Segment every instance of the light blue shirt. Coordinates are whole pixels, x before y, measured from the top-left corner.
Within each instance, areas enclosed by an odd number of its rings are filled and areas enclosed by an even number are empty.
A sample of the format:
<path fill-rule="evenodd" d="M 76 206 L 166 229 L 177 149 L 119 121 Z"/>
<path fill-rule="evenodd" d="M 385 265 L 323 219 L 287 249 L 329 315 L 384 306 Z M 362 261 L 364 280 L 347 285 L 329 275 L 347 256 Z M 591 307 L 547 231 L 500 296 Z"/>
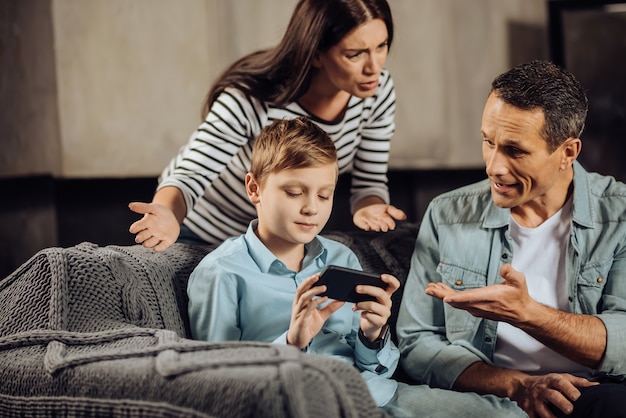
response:
<path fill-rule="evenodd" d="M 188 281 L 189 315 L 193 339 L 217 342 L 237 340 L 259 341 L 286 345 L 286 337 L 290 322 L 292 306 L 297 286 L 305 279 L 320 271 L 327 265 L 332 264 L 351 268 L 362 269 L 355 254 L 345 245 L 319 236 L 305 246 L 306 253 L 300 273 L 290 270 L 270 252 L 254 233 L 257 221 L 253 220 L 244 235 L 227 240 L 203 259 L 193 271 Z M 346 303 L 327 320 L 322 329 L 311 341 L 307 349 L 308 353 L 333 356 L 356 366 L 366 380 L 371 393 L 378 405 L 382 406 L 391 399 L 397 389 L 397 382 L 390 378 L 398 365 L 399 351 L 390 340 L 381 350 L 368 349 L 358 338 L 360 312 L 352 312 L 352 303 Z"/>
<path fill-rule="evenodd" d="M 404 291 L 397 324 L 402 367 L 414 378 L 436 387 L 451 388 L 458 376 L 471 364 L 481 360 L 491 364 L 495 350 L 497 322 L 474 317 L 466 311 L 454 308 L 423 292 L 429 282 L 442 282 L 459 291 L 503 282 L 498 272 L 504 263 L 510 263 L 513 257 L 512 242 L 509 234 L 510 210 L 497 207 L 492 201 L 488 179 L 447 193 L 434 199 L 428 207 L 421 224 Z M 566 256 L 566 269 L 569 312 L 593 315 L 602 320 L 607 330 L 607 343 L 604 358 L 595 373 L 602 375 L 626 376 L 626 255 L 626 185 L 608 177 L 586 172 L 577 161 L 574 165 L 573 211 L 570 238 Z"/>

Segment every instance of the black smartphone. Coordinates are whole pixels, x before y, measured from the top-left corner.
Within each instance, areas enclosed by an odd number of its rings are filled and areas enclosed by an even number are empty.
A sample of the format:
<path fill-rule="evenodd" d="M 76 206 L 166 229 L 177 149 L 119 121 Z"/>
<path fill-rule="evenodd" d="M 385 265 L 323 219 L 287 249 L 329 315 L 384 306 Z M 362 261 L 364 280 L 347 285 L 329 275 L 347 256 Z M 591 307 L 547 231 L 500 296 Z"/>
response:
<path fill-rule="evenodd" d="M 359 294 L 355 292 L 355 287 L 360 284 L 377 286 L 381 288 L 386 288 L 387 284 L 381 280 L 380 275 L 334 265 L 330 265 L 324 268 L 316 285 L 326 285 L 328 290 L 319 296 L 327 296 L 332 299 L 356 303 L 363 301 L 369 301 L 376 299 L 369 295 Z"/>

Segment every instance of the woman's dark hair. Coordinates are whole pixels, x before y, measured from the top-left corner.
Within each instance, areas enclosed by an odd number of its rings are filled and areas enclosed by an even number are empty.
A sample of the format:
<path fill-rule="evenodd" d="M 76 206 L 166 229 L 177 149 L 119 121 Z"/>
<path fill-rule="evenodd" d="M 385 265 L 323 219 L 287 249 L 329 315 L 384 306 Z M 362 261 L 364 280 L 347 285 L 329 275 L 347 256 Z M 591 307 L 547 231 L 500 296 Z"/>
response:
<path fill-rule="evenodd" d="M 236 61 L 220 75 L 208 93 L 203 109 L 203 116 L 207 115 L 212 105 L 219 95 L 228 87 L 234 87 L 260 100 L 277 105 L 283 105 L 294 101 L 306 92 L 311 82 L 312 61 L 318 52 L 324 52 L 341 41 L 350 31 L 362 24 L 374 19 L 382 19 L 386 25 L 388 36 L 388 48 L 393 40 L 393 23 L 390 9 L 386 0 L 300 0 L 296 6 L 282 40 L 276 47 L 251 53 Z"/>
<path fill-rule="evenodd" d="M 504 102 L 524 110 L 532 110 L 539 109 L 543 111 L 545 120 L 542 132 L 551 153 L 555 150 L 568 138 L 580 138 L 584 128 L 588 107 L 588 100 L 582 86 L 571 73 L 548 61 L 534 61 L 517 66 L 498 76 L 492 83 L 491 93 Z"/>

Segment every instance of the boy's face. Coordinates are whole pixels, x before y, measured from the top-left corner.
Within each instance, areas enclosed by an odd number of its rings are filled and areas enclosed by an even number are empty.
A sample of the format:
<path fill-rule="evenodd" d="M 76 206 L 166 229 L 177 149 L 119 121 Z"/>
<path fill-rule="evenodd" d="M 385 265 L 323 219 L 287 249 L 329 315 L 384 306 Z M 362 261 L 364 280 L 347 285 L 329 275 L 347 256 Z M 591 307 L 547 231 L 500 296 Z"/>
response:
<path fill-rule="evenodd" d="M 321 166 L 280 171 L 267 176 L 261 185 L 249 174 L 246 178 L 246 186 L 249 198 L 256 207 L 258 218 L 258 225 L 257 234 L 267 247 L 271 249 L 277 246 L 282 247 L 293 244 L 301 245 L 309 242 L 322 230 L 329 218 L 332 210 L 333 196 L 337 178 L 337 165 L 335 163 Z"/>

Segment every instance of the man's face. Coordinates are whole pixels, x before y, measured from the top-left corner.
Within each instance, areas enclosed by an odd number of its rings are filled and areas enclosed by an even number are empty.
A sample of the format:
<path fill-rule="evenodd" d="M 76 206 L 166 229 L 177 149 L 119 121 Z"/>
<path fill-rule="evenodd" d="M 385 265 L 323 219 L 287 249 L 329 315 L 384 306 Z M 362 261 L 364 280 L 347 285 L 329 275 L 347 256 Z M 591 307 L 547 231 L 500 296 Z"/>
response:
<path fill-rule="evenodd" d="M 506 103 L 499 99 L 492 93 L 487 100 L 483 113 L 481 131 L 483 138 L 482 150 L 487 172 L 491 185 L 492 199 L 497 206 L 523 212 L 531 208 L 535 213 L 551 203 L 555 194 L 558 198 L 567 193 L 567 184 L 561 181 L 564 177 L 564 170 L 570 166 L 565 161 L 564 144 L 553 152 L 549 152 L 546 142 L 541 133 L 545 120 L 543 110 L 522 110 Z"/>
<path fill-rule="evenodd" d="M 254 179 L 247 179 L 248 194 L 251 200 L 256 206 L 259 221 L 257 232 L 259 236 L 270 249 L 277 247 L 283 248 L 294 244 L 298 245 L 308 243 L 322 230 L 329 218 L 332 210 L 333 196 L 337 178 L 337 163 L 320 166 L 297 169 L 285 170 L 268 175 L 260 186 Z"/>

